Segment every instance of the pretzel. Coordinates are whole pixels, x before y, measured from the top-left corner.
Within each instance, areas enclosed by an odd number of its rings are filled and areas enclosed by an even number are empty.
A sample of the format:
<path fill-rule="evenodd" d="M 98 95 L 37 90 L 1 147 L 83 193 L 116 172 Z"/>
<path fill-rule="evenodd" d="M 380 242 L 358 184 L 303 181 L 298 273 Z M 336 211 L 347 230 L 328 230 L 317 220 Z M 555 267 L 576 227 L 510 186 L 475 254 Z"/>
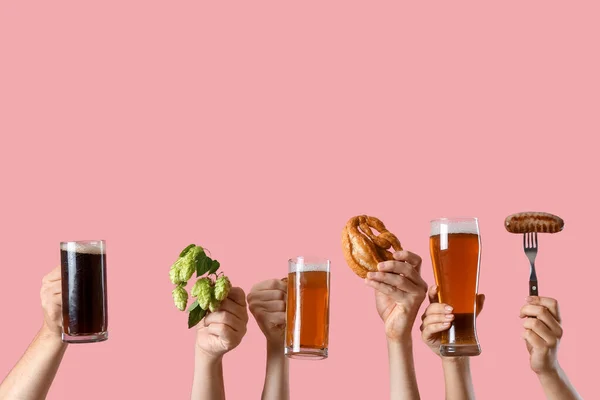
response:
<path fill-rule="evenodd" d="M 388 231 L 382 221 L 374 217 L 363 215 L 353 217 L 348 221 L 342 232 L 342 247 L 345 259 L 349 267 L 361 278 L 365 278 L 370 271 L 377 271 L 377 264 L 380 262 L 394 259 L 392 252 L 388 251 L 391 247 L 396 251 L 401 251 L 402 247 L 400 242 L 395 235 Z M 372 232 L 372 227 L 378 232 L 378 236 Z"/>
<path fill-rule="evenodd" d="M 505 227 L 508 232 L 517 234 L 520 233 L 536 232 L 543 233 L 556 233 L 562 231 L 565 222 L 559 217 L 552 214 L 541 212 L 521 212 L 523 213 L 512 214 L 505 219 Z"/>

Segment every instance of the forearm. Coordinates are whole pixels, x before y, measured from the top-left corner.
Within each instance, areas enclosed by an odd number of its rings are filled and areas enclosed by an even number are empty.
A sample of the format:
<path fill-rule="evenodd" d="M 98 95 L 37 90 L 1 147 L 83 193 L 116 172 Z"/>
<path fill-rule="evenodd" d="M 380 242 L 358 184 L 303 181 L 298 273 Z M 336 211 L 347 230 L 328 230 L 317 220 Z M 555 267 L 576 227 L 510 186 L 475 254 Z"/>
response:
<path fill-rule="evenodd" d="M 470 400 L 475 399 L 475 397 L 470 369 L 470 359 L 467 357 L 442 357 L 442 364 L 444 373 L 445 387 L 445 396 L 446 400 Z"/>
<path fill-rule="evenodd" d="M 262 400 L 289 400 L 289 362 L 287 358 L 284 354 L 284 349 L 283 345 L 271 345 L 267 344 L 267 354 L 266 371 L 263 391 L 262 394 Z"/>
<path fill-rule="evenodd" d="M 412 346 L 412 339 L 405 339 L 407 340 L 397 341 L 388 340 L 388 351 L 390 378 L 390 399 L 394 400 L 399 399 L 420 399 L 414 365 Z"/>
<path fill-rule="evenodd" d="M 225 393 L 223 375 L 223 366 L 222 357 L 213 358 L 208 356 L 200 350 L 196 349 L 194 375 L 191 400 L 225 400 Z"/>
<path fill-rule="evenodd" d="M 577 392 L 560 366 L 559 366 L 556 371 L 538 375 L 538 378 L 548 400 L 581 400 L 582 398 Z"/>
<path fill-rule="evenodd" d="M 2 383 L 0 385 L 0 398 L 6 398 L 22 400 L 37 400 L 45 398 L 55 377 L 67 347 L 62 341 L 60 335 L 56 334 L 45 327 L 43 327 L 38 333 L 24 354 Z"/>

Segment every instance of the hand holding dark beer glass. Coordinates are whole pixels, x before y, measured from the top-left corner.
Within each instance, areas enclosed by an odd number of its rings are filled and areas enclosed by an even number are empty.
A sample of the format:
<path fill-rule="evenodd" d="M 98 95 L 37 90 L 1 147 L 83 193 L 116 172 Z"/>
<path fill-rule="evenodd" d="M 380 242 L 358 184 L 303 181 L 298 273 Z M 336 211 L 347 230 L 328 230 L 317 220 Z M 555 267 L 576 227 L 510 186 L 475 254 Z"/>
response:
<path fill-rule="evenodd" d="M 475 356 L 480 354 L 481 350 L 476 331 L 476 298 L 478 287 L 481 246 L 478 221 L 476 218 L 445 219 L 431 220 L 430 243 L 430 250 L 436 283 L 439 289 L 438 296 L 439 301 L 453 308 L 453 317 L 449 329 L 442 332 L 440 350 L 441 356 Z"/>
<path fill-rule="evenodd" d="M 44 321 L 42 329 L 43 331 L 60 338 L 63 331 L 62 310 L 61 268 L 57 267 L 43 277 L 40 293 L 41 303 L 44 314 Z"/>
<path fill-rule="evenodd" d="M 106 263 L 105 242 L 101 240 L 89 241 L 65 242 L 61 243 L 62 304 L 63 324 L 63 331 L 62 338 L 65 343 L 83 343 L 100 342 L 108 339 L 108 326 Z"/>

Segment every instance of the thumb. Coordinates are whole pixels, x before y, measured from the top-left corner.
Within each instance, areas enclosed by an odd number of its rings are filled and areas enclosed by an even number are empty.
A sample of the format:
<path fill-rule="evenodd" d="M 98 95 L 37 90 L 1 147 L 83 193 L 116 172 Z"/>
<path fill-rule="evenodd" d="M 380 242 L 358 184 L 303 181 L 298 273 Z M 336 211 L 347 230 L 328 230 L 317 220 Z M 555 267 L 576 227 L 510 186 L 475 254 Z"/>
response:
<path fill-rule="evenodd" d="M 430 287 L 428 291 L 428 296 L 430 303 L 437 303 L 439 302 L 438 297 L 438 293 L 439 289 L 437 285 L 434 285 Z"/>
<path fill-rule="evenodd" d="M 483 294 L 478 294 L 476 297 L 476 316 L 478 316 L 482 310 L 484 305 L 485 299 L 485 295 Z"/>

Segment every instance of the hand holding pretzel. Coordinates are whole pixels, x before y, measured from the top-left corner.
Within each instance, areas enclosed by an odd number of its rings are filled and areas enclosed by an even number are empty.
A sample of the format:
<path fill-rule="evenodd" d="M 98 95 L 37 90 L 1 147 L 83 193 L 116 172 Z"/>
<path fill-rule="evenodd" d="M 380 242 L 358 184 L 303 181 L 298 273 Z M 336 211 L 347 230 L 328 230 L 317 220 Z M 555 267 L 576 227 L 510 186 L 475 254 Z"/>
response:
<path fill-rule="evenodd" d="M 388 231 L 382 221 L 374 217 L 362 215 L 351 218 L 347 223 L 342 232 L 342 247 L 346 261 L 349 266 L 356 274 L 362 278 L 366 278 L 368 272 L 373 272 L 377 271 L 377 264 L 381 262 L 394 260 L 393 253 L 388 249 L 392 248 L 396 252 L 403 250 L 400 242 L 394 234 Z M 374 234 L 372 229 L 376 230 L 379 234 Z"/>

